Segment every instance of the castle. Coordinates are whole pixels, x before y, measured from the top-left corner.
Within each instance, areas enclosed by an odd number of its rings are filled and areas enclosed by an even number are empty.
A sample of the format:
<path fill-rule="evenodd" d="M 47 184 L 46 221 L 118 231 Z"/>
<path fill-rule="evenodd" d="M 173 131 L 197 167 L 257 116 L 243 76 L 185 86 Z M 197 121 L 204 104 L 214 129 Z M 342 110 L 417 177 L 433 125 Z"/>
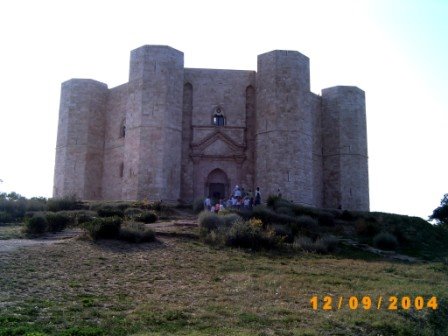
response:
<path fill-rule="evenodd" d="M 321 96 L 310 92 L 310 75 L 309 58 L 296 51 L 277 50 L 259 55 L 257 71 L 185 68 L 183 53 L 168 46 L 148 45 L 131 51 L 129 82 L 111 89 L 105 84 L 89 79 L 72 79 L 62 83 L 57 141 L 54 183 L 54 197 L 73 195 L 85 200 L 161 200 L 169 202 L 189 202 L 204 196 L 228 197 L 235 185 L 254 190 L 256 186 L 260 186 L 263 198 L 280 190 L 284 198 L 304 205 L 355 210 L 369 210 L 369 199 L 365 96 L 361 89 L 351 86 L 337 86 L 322 90 Z"/>

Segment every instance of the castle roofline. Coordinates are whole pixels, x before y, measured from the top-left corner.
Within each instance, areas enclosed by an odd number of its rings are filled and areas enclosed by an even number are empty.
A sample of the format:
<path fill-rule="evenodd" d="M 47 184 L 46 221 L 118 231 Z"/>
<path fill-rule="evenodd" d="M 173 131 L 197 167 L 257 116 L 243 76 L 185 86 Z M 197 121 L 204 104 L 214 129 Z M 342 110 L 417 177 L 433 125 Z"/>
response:
<path fill-rule="evenodd" d="M 93 84 L 103 86 L 108 89 L 108 85 L 107 84 L 100 81 L 88 78 L 72 78 L 68 80 L 67 80 L 62 83 L 62 85 L 75 84 Z"/>
<path fill-rule="evenodd" d="M 252 73 L 256 73 L 256 71 L 254 70 L 250 70 L 232 69 L 225 69 L 207 68 L 185 68 L 185 70 L 201 71 L 205 71 L 209 72 L 211 71 L 224 72 L 237 72 L 248 73 L 248 72 Z"/>
<path fill-rule="evenodd" d="M 164 49 L 177 52 L 178 53 L 184 54 L 183 52 L 170 46 L 166 45 L 145 45 L 141 46 L 132 50 L 131 53 L 132 53 L 137 50 L 143 49 L 147 50 L 151 50 L 149 49 L 155 50 L 160 49 L 158 50 Z"/>
<path fill-rule="evenodd" d="M 283 50 L 278 49 L 263 53 L 258 55 L 258 58 L 270 55 L 270 54 L 274 55 L 285 55 L 283 56 L 291 55 L 295 55 L 301 57 L 303 57 L 309 60 L 309 57 L 297 51 L 291 50 Z"/>

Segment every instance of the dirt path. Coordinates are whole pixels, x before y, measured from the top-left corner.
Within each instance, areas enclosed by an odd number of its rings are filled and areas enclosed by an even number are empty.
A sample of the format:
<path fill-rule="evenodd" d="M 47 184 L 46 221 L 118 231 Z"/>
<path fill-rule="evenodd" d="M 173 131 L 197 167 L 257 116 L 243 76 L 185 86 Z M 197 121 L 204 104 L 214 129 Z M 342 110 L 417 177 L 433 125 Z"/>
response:
<path fill-rule="evenodd" d="M 12 252 L 20 248 L 39 245 L 47 245 L 57 243 L 77 236 L 83 231 L 78 229 L 71 230 L 66 230 L 62 232 L 54 234 L 48 234 L 39 239 L 12 239 L 0 240 L 0 253 L 7 252 Z"/>

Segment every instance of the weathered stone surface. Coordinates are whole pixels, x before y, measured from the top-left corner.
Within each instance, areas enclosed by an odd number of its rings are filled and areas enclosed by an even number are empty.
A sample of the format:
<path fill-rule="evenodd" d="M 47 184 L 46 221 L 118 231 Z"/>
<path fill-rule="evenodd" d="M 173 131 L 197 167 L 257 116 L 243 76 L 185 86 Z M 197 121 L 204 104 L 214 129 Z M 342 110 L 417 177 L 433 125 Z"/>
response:
<path fill-rule="evenodd" d="M 252 71 L 183 68 L 183 53 L 167 46 L 144 46 L 131 52 L 129 83 L 110 89 L 104 84 L 91 80 L 73 79 L 62 84 L 55 171 L 54 197 L 74 194 L 84 199 L 127 200 L 147 199 L 174 202 L 180 200 L 188 202 L 218 190 L 221 197 L 228 197 L 235 185 L 240 185 L 249 191 L 260 185 L 264 197 L 280 190 L 284 197 L 300 204 L 362 210 L 369 208 L 365 103 L 363 90 L 351 87 L 337 87 L 324 90 L 321 97 L 310 92 L 309 58 L 295 51 L 274 51 L 258 56 L 258 72 Z"/>

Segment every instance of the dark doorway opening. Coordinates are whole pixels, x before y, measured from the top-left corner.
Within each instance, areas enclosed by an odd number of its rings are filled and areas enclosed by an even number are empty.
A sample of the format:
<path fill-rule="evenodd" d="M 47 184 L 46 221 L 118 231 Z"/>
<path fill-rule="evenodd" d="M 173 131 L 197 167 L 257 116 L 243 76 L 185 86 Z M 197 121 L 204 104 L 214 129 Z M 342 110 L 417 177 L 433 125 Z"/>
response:
<path fill-rule="evenodd" d="M 221 183 L 210 183 L 209 186 L 209 196 L 214 199 L 218 199 L 217 200 L 225 198 L 225 184 Z"/>

